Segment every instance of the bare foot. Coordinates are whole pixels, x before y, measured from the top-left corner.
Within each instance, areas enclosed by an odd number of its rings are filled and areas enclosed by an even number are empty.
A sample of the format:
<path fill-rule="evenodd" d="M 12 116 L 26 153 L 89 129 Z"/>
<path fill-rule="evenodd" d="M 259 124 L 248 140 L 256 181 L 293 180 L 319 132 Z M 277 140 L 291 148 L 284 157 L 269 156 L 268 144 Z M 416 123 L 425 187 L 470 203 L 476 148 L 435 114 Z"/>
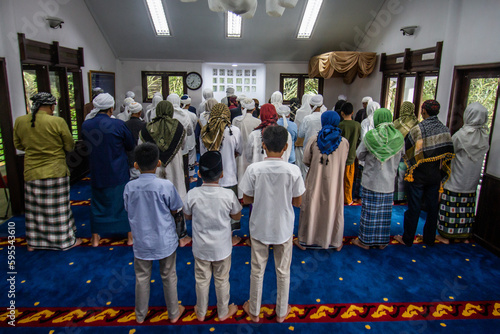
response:
<path fill-rule="evenodd" d="M 80 238 L 76 238 L 75 244 L 74 244 L 70 247 L 66 249 L 65 250 L 65 251 L 78 246 L 82 244 L 82 239 Z"/>
<path fill-rule="evenodd" d="M 198 180 L 198 178 L 194 177 L 190 177 L 189 182 L 191 183 L 199 181 Z"/>
<path fill-rule="evenodd" d="M 297 238 L 293 240 L 293 244 L 298 247 L 298 248 L 302 250 L 306 250 L 306 247 L 302 246 L 300 243 L 298 238 Z"/>
<path fill-rule="evenodd" d="M 370 248 L 369 246 L 363 245 L 359 239 L 360 238 L 357 238 L 353 240 L 352 243 L 353 244 L 357 246 L 366 250 L 369 250 Z"/>
<path fill-rule="evenodd" d="M 136 322 L 139 324 L 145 323 L 144 322 L 144 320 L 140 321 L 139 322 L 136 318 Z"/>
<path fill-rule="evenodd" d="M 238 311 L 238 307 L 233 303 L 229 305 L 228 309 L 228 313 L 223 317 L 219 317 L 219 321 L 223 322 L 224 321 L 233 316 Z"/>
<path fill-rule="evenodd" d="M 198 308 L 195 304 L 194 309 L 194 311 L 196 316 L 198 320 L 198 321 L 203 322 L 205 319 L 205 315 L 201 316 L 200 316 L 198 312 Z"/>
<path fill-rule="evenodd" d="M 276 319 L 278 323 L 283 323 L 286 319 L 290 313 L 291 311 L 291 307 L 292 306 L 288 305 L 287 312 L 285 315 L 286 316 L 281 317 L 277 317 Z"/>
<path fill-rule="evenodd" d="M 241 237 L 235 235 L 233 236 L 232 237 L 232 245 L 234 246 L 240 243 L 241 241 Z"/>
<path fill-rule="evenodd" d="M 388 246 L 386 245 L 382 245 L 377 247 L 382 250 L 386 248 Z"/>
<path fill-rule="evenodd" d="M 449 240 L 448 239 L 443 237 L 439 234 L 436 235 L 436 240 L 444 244 L 449 244 Z"/>
<path fill-rule="evenodd" d="M 33 247 L 27 246 L 27 250 L 30 252 L 34 251 L 35 249 Z"/>
<path fill-rule="evenodd" d="M 93 235 L 92 233 L 91 243 L 92 247 L 98 247 L 100 242 L 100 238 L 99 234 L 95 233 Z"/>
<path fill-rule="evenodd" d="M 335 251 L 340 252 L 343 247 L 343 244 L 340 245 L 340 246 L 335 249 L 337 250 Z"/>
<path fill-rule="evenodd" d="M 132 232 L 128 232 L 127 235 L 127 244 L 128 246 L 132 246 L 133 244 L 133 239 Z"/>
<path fill-rule="evenodd" d="M 185 310 L 185 307 L 181 305 L 179 305 L 179 314 L 176 318 L 170 319 L 171 324 L 172 323 L 176 323 L 180 318 L 183 314 Z"/>
<path fill-rule="evenodd" d="M 245 244 L 250 247 L 251 247 L 251 240 L 249 237 L 247 240 L 246 238 Z"/>
<path fill-rule="evenodd" d="M 188 236 L 185 237 L 179 240 L 179 247 L 184 247 L 189 244 L 192 240 L 192 238 Z"/>
<path fill-rule="evenodd" d="M 260 319 L 259 316 L 255 316 L 251 314 L 250 315 L 249 306 L 249 301 L 246 301 L 243 306 L 243 309 L 247 314 L 253 322 L 258 323 Z"/>
<path fill-rule="evenodd" d="M 470 243 L 469 239 L 462 239 L 462 242 L 467 244 Z"/>
<path fill-rule="evenodd" d="M 394 240 L 395 240 L 400 243 L 404 245 L 406 245 L 403 240 L 401 235 L 396 235 L 395 237 L 394 235 Z"/>

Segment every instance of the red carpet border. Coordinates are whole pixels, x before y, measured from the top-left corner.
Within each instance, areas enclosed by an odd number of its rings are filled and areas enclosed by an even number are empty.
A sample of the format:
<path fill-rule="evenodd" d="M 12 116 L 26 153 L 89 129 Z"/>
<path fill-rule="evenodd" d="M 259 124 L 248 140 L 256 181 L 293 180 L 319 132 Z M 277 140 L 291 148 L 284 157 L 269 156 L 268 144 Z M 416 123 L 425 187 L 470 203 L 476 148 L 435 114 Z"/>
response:
<path fill-rule="evenodd" d="M 286 319 L 287 323 L 317 323 L 350 322 L 412 321 L 417 320 L 435 320 L 500 319 L 500 301 L 476 301 L 472 302 L 460 301 L 452 302 L 404 303 L 335 304 L 301 305 L 292 305 L 292 311 Z M 73 308 L 75 307 L 59 308 L 30 307 L 16 309 L 16 325 L 22 327 L 111 326 L 139 326 L 135 321 L 134 307 Z M 222 323 L 217 319 L 215 307 L 210 307 L 204 322 L 198 321 L 192 306 L 189 306 L 176 324 L 171 324 L 168 320 L 168 313 L 164 307 L 150 307 L 148 315 L 143 325 L 194 325 L 239 324 L 248 323 L 250 319 L 240 306 L 236 315 Z M 273 306 L 265 305 L 261 308 L 260 323 L 274 323 L 276 316 Z M 7 327 L 9 319 L 7 311 L 0 315 L 0 327 Z"/>

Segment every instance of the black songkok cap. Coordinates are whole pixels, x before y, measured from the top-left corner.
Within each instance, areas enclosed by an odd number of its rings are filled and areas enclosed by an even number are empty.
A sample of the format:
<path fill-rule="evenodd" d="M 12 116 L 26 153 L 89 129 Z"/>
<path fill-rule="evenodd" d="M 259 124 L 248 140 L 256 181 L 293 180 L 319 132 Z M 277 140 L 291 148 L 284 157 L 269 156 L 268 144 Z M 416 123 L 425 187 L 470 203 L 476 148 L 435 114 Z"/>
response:
<path fill-rule="evenodd" d="M 219 175 L 223 170 L 221 153 L 218 151 L 208 151 L 201 156 L 199 162 L 199 169 L 201 177 L 204 178 L 211 179 Z"/>

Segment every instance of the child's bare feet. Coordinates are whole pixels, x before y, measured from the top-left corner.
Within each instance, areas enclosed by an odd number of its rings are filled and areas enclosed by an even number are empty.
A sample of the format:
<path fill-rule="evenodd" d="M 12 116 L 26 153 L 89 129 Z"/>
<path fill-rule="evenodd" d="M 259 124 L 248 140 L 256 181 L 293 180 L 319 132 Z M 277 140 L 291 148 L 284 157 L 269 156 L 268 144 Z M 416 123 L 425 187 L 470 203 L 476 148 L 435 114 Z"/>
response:
<path fill-rule="evenodd" d="M 95 233 L 93 233 L 91 239 L 91 243 L 92 247 L 98 247 L 100 242 L 100 238 L 99 234 Z"/>
<path fill-rule="evenodd" d="M 343 244 L 340 245 L 340 246 L 335 249 L 337 250 L 335 251 L 340 252 L 343 247 Z"/>
<path fill-rule="evenodd" d="M 185 307 L 181 305 L 179 305 L 179 314 L 176 318 L 170 319 L 171 324 L 172 323 L 175 323 L 180 319 L 183 314 L 185 310 Z"/>
<path fill-rule="evenodd" d="M 76 238 L 75 244 L 74 244 L 70 247 L 66 249 L 65 250 L 65 251 L 78 246 L 82 244 L 82 239 L 80 238 Z"/>
<path fill-rule="evenodd" d="M 306 247 L 302 246 L 300 243 L 298 238 L 297 238 L 293 240 L 293 244 L 298 247 L 298 248 L 302 250 L 306 250 Z"/>
<path fill-rule="evenodd" d="M 229 305 L 228 309 L 228 313 L 223 317 L 219 317 L 219 321 L 223 322 L 232 316 L 238 311 L 238 307 L 233 303 Z"/>
<path fill-rule="evenodd" d="M 191 178 L 190 176 L 189 182 L 191 183 L 199 181 L 197 180 L 199 179 L 193 176 Z"/>
<path fill-rule="evenodd" d="M 132 232 L 128 232 L 127 235 L 127 244 L 128 246 L 132 246 L 133 244 L 133 239 Z"/>
<path fill-rule="evenodd" d="M 197 318 L 200 322 L 203 322 L 205 319 L 205 315 L 201 316 L 199 315 L 197 306 L 195 304 L 194 309 L 194 311 Z"/>
<path fill-rule="evenodd" d="M 144 323 L 144 320 L 140 321 L 136 319 L 136 321 L 139 325 L 140 324 Z"/>
<path fill-rule="evenodd" d="M 189 244 L 192 240 L 192 238 L 188 236 L 185 237 L 179 240 L 179 247 L 184 247 Z"/>
<path fill-rule="evenodd" d="M 233 236 L 232 237 L 232 245 L 234 246 L 240 243 L 241 241 L 241 237 L 235 235 Z"/>
<path fill-rule="evenodd" d="M 250 247 L 251 247 L 251 238 L 249 238 L 245 240 L 245 244 Z"/>
<path fill-rule="evenodd" d="M 278 323 L 283 323 L 286 319 L 290 313 L 291 311 L 291 307 L 292 306 L 288 305 L 287 312 L 285 315 L 286 316 L 281 317 L 277 317 L 276 319 Z"/>
<path fill-rule="evenodd" d="M 33 247 L 27 246 L 27 250 L 30 252 L 33 252 L 35 249 Z"/>
<path fill-rule="evenodd" d="M 243 309 L 247 314 L 253 322 L 258 323 L 260 319 L 259 316 L 255 316 L 251 314 L 250 315 L 249 306 L 249 301 L 246 301 L 243 306 Z"/>
<path fill-rule="evenodd" d="M 442 243 L 445 244 L 449 244 L 449 240 L 443 237 L 439 234 L 436 235 L 436 240 L 437 240 Z"/>
<path fill-rule="evenodd" d="M 360 238 L 357 238 L 353 240 L 352 243 L 353 244 L 357 246 L 366 250 L 369 250 L 370 248 L 369 246 L 363 245 L 359 239 Z"/>
<path fill-rule="evenodd" d="M 406 245 L 404 241 L 403 240 L 401 235 L 396 235 L 395 237 L 394 235 L 394 240 L 395 240 L 400 243 L 404 245 Z"/>

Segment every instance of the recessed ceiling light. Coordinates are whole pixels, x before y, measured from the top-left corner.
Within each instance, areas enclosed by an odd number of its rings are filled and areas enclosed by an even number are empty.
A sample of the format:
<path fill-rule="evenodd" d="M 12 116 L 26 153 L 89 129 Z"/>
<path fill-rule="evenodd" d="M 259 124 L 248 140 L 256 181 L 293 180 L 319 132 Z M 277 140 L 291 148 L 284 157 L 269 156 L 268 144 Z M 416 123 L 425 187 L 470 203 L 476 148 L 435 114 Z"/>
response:
<path fill-rule="evenodd" d="M 229 38 L 241 38 L 242 24 L 242 18 L 239 16 L 233 13 L 228 11 L 227 13 L 226 11 L 226 37 Z"/>
<path fill-rule="evenodd" d="M 163 5 L 161 0 L 146 0 L 148 8 L 153 24 L 155 32 L 157 36 L 171 36 L 168 24 Z"/>
<path fill-rule="evenodd" d="M 305 39 L 310 38 L 318 16 L 323 0 L 308 0 L 306 6 L 300 27 L 297 36 L 298 39 Z"/>
<path fill-rule="evenodd" d="M 237 64 L 232 64 L 232 67 L 237 67 L 239 65 Z"/>

